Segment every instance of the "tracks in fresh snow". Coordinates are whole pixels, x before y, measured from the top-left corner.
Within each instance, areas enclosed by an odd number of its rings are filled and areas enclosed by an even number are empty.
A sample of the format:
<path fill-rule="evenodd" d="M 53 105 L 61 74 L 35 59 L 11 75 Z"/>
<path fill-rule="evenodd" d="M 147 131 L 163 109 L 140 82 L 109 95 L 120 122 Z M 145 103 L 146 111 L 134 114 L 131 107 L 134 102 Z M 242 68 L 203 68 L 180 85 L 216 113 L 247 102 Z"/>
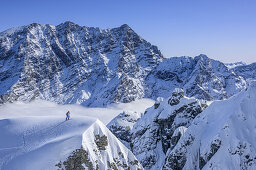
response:
<path fill-rule="evenodd" d="M 58 136 L 57 134 L 61 132 L 57 130 L 54 129 L 56 129 L 61 125 L 65 123 L 67 121 L 62 121 L 56 125 L 56 124 L 46 128 L 42 129 L 36 131 L 32 129 L 32 131 L 30 132 L 26 131 L 24 135 L 23 133 L 23 148 L 27 150 L 33 150 L 33 148 L 39 146 L 37 145 L 41 145 L 45 143 L 47 139 L 45 138 L 48 137 L 49 137 L 51 133 L 53 135 L 52 138 L 55 138 L 53 137 Z M 30 144 L 29 140 L 30 141 L 37 141 L 34 145 Z M 33 139 L 37 138 L 36 139 L 36 140 Z"/>
<path fill-rule="evenodd" d="M 25 151 L 32 150 L 40 145 L 44 145 L 46 141 L 45 135 L 47 134 L 48 135 L 54 131 L 54 129 L 58 128 L 58 127 L 66 122 L 67 121 L 62 121 L 56 125 L 56 124 L 43 129 L 37 130 L 38 131 L 33 130 L 36 127 L 33 127 L 32 131 L 30 132 L 26 131 L 21 137 L 22 139 L 22 143 L 20 146 L 4 148 L 0 148 L 0 152 L 4 153 L 4 158 L 3 156 L 0 160 L 0 167 L 5 164 L 6 164 L 10 161 L 15 157 L 21 154 Z M 15 154 L 11 155 L 9 154 L 11 150 L 17 150 Z M 33 141 L 33 140 L 35 137 L 37 142 L 34 144 L 33 144 L 28 141 Z M 56 134 L 58 133 L 57 131 Z"/>
<path fill-rule="evenodd" d="M 30 132 L 26 131 L 22 136 L 22 145 L 13 147 L 4 148 L 0 148 L 0 151 L 2 151 L 14 149 L 21 149 L 26 147 L 27 145 L 26 138 L 29 138 L 27 137 L 35 134 L 39 134 L 44 135 L 48 133 L 62 124 L 66 122 L 67 121 L 63 121 L 59 123 L 60 124 L 54 125 L 43 129 L 37 130 L 39 131 L 34 131 Z M 40 133 L 41 132 L 43 133 Z"/>

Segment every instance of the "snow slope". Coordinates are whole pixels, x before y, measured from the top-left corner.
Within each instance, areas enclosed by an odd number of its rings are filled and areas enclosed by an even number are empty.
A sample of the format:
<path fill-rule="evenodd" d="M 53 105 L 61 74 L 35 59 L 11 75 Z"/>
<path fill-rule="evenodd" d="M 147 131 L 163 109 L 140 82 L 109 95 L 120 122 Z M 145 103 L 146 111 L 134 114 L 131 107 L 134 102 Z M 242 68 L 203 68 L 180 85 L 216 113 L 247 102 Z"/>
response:
<path fill-rule="evenodd" d="M 88 108 L 77 105 L 60 105 L 50 102 L 37 100 L 30 103 L 25 103 L 19 102 L 3 104 L 0 108 L 0 169 L 10 170 L 23 169 L 40 169 L 44 170 L 49 169 L 58 169 L 57 165 L 62 167 L 71 165 L 70 163 L 75 157 L 84 155 L 86 159 L 78 159 L 90 166 L 94 166 L 95 170 L 98 165 L 100 169 L 109 168 L 127 169 L 130 166 L 133 170 L 140 166 L 133 155 L 105 126 L 112 119 L 121 112 L 138 110 L 142 112 L 148 107 L 153 106 L 153 101 L 149 99 L 142 99 L 129 103 L 113 104 L 105 108 Z M 65 121 L 65 114 L 67 110 L 71 110 L 71 120 Z M 99 145 L 104 144 L 103 147 Z"/>
<path fill-rule="evenodd" d="M 145 109 L 152 106 L 154 103 L 154 101 L 150 99 L 140 99 L 129 103 L 125 103 L 113 104 L 103 108 L 98 108 L 100 107 L 94 108 L 90 107 L 90 108 L 79 105 L 73 104 L 65 105 L 61 105 L 51 102 L 38 100 L 28 103 L 19 102 L 11 103 L 7 103 L 0 106 L 0 119 L 12 118 L 32 116 L 36 117 L 45 116 L 54 117 L 56 116 L 65 118 L 65 114 L 69 109 L 71 112 L 71 117 L 84 116 L 95 117 L 101 121 L 105 124 L 109 123 L 112 119 L 120 113 L 124 111 L 131 111 L 144 112 Z"/>
<path fill-rule="evenodd" d="M 132 169 L 142 168 L 135 157 L 101 122 L 94 118 L 83 116 L 85 117 L 77 117 L 67 121 L 63 121 L 63 117 L 24 117 L 5 119 L 0 119 L 0 134 L 1 138 L 0 143 L 0 169 L 11 170 L 23 169 L 30 170 L 38 169 L 41 170 L 48 170 L 65 168 L 70 170 L 70 167 L 81 169 L 88 169 L 93 168 L 106 169 L 111 168 L 126 169 L 129 167 Z"/>

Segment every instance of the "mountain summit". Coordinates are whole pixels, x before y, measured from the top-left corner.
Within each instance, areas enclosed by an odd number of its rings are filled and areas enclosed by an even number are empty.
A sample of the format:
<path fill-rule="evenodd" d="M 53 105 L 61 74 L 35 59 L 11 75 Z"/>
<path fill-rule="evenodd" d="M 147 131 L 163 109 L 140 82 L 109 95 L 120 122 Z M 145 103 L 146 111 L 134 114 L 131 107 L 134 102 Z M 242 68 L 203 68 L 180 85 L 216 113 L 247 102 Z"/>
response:
<path fill-rule="evenodd" d="M 102 30 L 104 29 L 89 27 L 83 27 L 71 22 L 66 22 L 56 26 L 48 25 L 42 25 L 35 23 L 25 26 L 8 30 L 0 34 L 0 67 L 1 103 L 8 101 L 12 102 L 16 100 L 29 101 L 38 98 L 59 103 L 76 103 L 88 105 L 94 104 L 98 106 L 117 101 L 124 102 L 128 102 L 144 96 L 143 80 L 149 73 L 163 58 L 159 50 L 136 34 L 127 24 L 117 28 Z"/>

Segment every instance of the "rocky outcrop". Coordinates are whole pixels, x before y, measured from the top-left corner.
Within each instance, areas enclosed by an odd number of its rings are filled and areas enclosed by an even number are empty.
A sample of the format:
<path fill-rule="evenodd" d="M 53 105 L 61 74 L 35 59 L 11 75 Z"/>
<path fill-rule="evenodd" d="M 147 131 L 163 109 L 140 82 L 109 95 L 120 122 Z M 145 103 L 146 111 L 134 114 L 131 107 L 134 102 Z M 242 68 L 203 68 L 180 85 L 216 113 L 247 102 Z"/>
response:
<path fill-rule="evenodd" d="M 176 146 L 178 142 L 181 137 L 186 131 L 195 117 L 203 111 L 207 106 L 205 101 L 201 101 L 193 98 L 188 98 L 184 96 L 183 90 L 179 89 L 175 89 L 170 97 L 160 102 L 158 107 L 152 107 L 146 110 L 146 113 L 137 122 L 134 126 L 133 131 L 132 150 L 139 160 L 145 169 L 155 169 L 162 168 L 163 161 L 165 160 L 165 155 Z"/>
<path fill-rule="evenodd" d="M 184 135 L 182 135 L 175 147 L 166 153 L 166 158 L 163 165 L 163 169 L 230 169 L 232 166 L 232 169 L 255 169 L 256 165 L 255 163 L 256 157 L 255 158 L 256 149 L 254 140 L 256 140 L 250 136 L 254 136 L 253 133 L 255 118 L 255 113 L 256 83 L 253 81 L 248 89 L 229 99 L 224 101 L 215 101 L 210 106 L 194 119 L 193 123 L 189 126 Z"/>
<path fill-rule="evenodd" d="M 192 98 L 188 98 L 184 95 L 184 91 L 176 88 L 172 93 L 171 97 L 164 99 L 160 98 L 156 101 L 155 105 L 147 109 L 143 115 L 139 118 L 133 119 L 132 123 L 128 122 L 134 114 L 127 114 L 123 113 L 117 116 L 107 127 L 124 143 L 130 147 L 132 152 L 133 152 L 145 169 L 161 169 L 165 159 L 167 153 L 174 149 L 177 144 L 188 128 L 191 124 L 195 117 L 203 111 L 207 106 L 205 101 Z M 177 161 L 177 165 L 182 166 L 181 162 Z M 175 162 L 174 157 L 172 159 L 174 164 Z"/>

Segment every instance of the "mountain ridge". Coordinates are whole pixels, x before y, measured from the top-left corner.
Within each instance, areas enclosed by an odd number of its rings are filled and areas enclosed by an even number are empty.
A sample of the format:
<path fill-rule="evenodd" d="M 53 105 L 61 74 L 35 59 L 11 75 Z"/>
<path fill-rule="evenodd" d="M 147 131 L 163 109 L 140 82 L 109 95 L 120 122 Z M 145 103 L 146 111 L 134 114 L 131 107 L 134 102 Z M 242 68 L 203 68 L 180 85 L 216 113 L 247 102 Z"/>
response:
<path fill-rule="evenodd" d="M 121 113 L 108 124 L 107 126 L 117 138 L 133 152 L 145 169 L 155 170 L 160 169 L 211 169 L 215 168 L 220 169 L 248 169 L 256 169 L 255 159 L 256 160 L 255 154 L 256 150 L 254 132 L 255 134 L 255 113 L 256 81 L 252 81 L 247 89 L 245 89 L 226 100 L 219 100 L 211 102 L 185 97 L 182 89 L 175 89 L 170 97 L 165 99 L 160 99 L 151 107 L 146 109 L 145 113 L 140 115 L 136 112 L 125 112 Z"/>
<path fill-rule="evenodd" d="M 187 96 L 194 96 L 201 99 L 211 100 L 228 98 L 246 87 L 248 77 L 242 77 L 244 71 L 234 71 L 226 67 L 223 63 L 209 58 L 205 55 L 201 55 L 194 57 L 179 57 L 165 58 L 157 48 L 142 38 L 126 24 L 116 28 L 108 29 L 103 29 L 92 27 L 80 26 L 72 22 L 68 21 L 55 26 L 47 24 L 43 25 L 35 23 L 17 28 L 13 28 L 1 33 L 0 34 L 0 85 L 2 88 L 0 91 L 0 103 L 19 101 L 23 101 L 28 102 L 37 99 L 41 99 L 63 104 L 75 103 L 87 106 L 105 106 L 111 103 L 120 102 L 126 103 L 143 97 L 155 99 L 158 97 L 168 97 L 170 92 L 177 87 L 183 88 Z"/>

